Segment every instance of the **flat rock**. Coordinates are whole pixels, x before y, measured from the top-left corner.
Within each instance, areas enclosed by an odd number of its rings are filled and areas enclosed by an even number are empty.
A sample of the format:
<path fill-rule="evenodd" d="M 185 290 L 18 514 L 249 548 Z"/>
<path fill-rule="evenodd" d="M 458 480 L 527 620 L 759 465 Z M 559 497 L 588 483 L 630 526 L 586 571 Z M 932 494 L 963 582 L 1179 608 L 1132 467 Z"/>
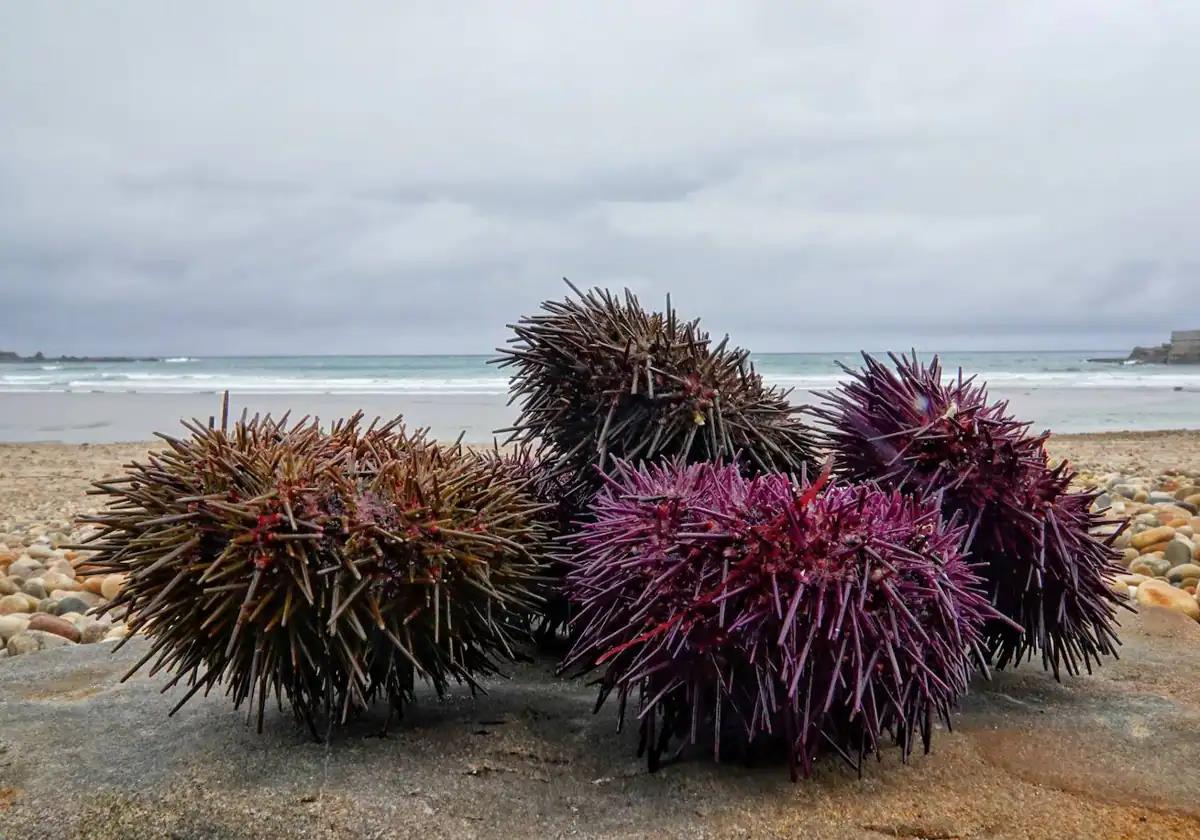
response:
<path fill-rule="evenodd" d="M 901 765 L 897 749 L 885 749 L 882 762 L 868 762 L 861 780 L 834 758 L 820 761 L 814 778 L 792 785 L 783 766 L 766 759 L 751 768 L 735 762 L 719 765 L 697 751 L 651 775 L 635 756 L 636 727 L 616 735 L 612 709 L 592 715 L 593 691 L 580 683 L 555 679 L 550 657 L 512 669 L 512 680 L 487 682 L 488 695 L 472 698 L 464 690 L 441 702 L 422 690 L 415 706 L 382 737 L 384 709 L 317 744 L 290 714 L 268 704 L 261 736 L 217 692 L 196 697 L 171 719 L 166 714 L 187 690 L 182 684 L 160 694 L 170 676 L 120 678 L 150 647 L 139 637 L 112 655 L 110 644 L 47 651 L 0 661 L 0 809 L 5 838 L 62 837 L 401 837 L 583 837 L 1050 838 L 1103 837 L 1194 838 L 1200 835 L 1200 805 L 1195 782 L 1200 756 L 1200 682 L 1194 676 L 1200 624 L 1168 611 L 1149 607 L 1139 616 L 1122 613 L 1122 655 L 1090 676 L 1065 677 L 1062 684 L 1029 664 L 975 683 L 951 731 L 936 731 L 932 753 Z"/>

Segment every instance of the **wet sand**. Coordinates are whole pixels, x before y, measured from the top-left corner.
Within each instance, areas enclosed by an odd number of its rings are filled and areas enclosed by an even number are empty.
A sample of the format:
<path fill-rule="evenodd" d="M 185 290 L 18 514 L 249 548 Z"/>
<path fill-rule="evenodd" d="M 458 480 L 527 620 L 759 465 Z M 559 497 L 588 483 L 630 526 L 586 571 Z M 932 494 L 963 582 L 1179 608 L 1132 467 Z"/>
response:
<path fill-rule="evenodd" d="M 176 432 L 180 416 L 204 420 L 220 411 L 221 396 L 214 393 L 39 393 L 0 393 L 0 442 L 50 441 L 104 443 L 150 439 L 155 431 Z M 281 415 L 291 409 L 293 418 L 309 414 L 329 421 L 362 410 L 368 417 L 404 415 L 410 426 L 428 426 L 438 438 L 453 438 L 463 431 L 468 442 L 490 442 L 496 429 L 511 425 L 517 414 L 504 395 L 487 394 L 435 395 L 375 394 L 250 394 L 234 394 L 233 409 Z M 1030 420 L 1035 430 L 1050 428 L 1060 433 L 1085 433 L 1111 430 L 1200 429 L 1200 392 L 1159 389 L 990 389 L 995 399 L 1008 399 L 1015 415 Z M 790 397 L 797 406 L 814 402 L 814 392 L 796 391 Z"/>

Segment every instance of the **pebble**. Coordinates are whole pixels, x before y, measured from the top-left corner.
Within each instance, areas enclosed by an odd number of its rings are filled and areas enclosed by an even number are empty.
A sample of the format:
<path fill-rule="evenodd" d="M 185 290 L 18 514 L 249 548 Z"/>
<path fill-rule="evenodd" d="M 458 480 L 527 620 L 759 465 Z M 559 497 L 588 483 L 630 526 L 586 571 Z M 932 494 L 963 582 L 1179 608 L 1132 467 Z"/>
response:
<path fill-rule="evenodd" d="M 30 558 L 37 560 L 48 559 L 55 554 L 49 545 L 42 543 L 35 543 L 27 548 L 26 552 Z"/>
<path fill-rule="evenodd" d="M 73 612 L 82 614 L 87 612 L 92 605 L 82 597 L 83 593 L 70 593 L 56 601 L 56 614 L 61 615 L 64 613 Z"/>
<path fill-rule="evenodd" d="M 1135 549 L 1131 548 L 1123 549 L 1123 558 L 1125 567 L 1127 568 L 1139 558 L 1139 552 Z"/>
<path fill-rule="evenodd" d="M 101 593 L 103 597 L 108 600 L 114 600 L 123 588 L 125 581 L 125 576 L 120 574 L 107 575 L 103 580 Z"/>
<path fill-rule="evenodd" d="M 40 600 L 49 596 L 42 578 L 30 578 L 22 583 L 21 590 L 22 592 Z"/>
<path fill-rule="evenodd" d="M 1177 501 L 1174 494 L 1166 491 L 1154 491 L 1149 493 L 1148 498 L 1149 503 L 1154 504 L 1172 504 Z"/>
<path fill-rule="evenodd" d="M 48 591 L 60 590 L 69 591 L 78 591 L 82 588 L 76 581 L 74 577 L 58 572 L 49 572 L 42 576 L 45 587 Z"/>
<path fill-rule="evenodd" d="M 112 625 L 108 622 L 85 616 L 77 624 L 81 637 L 80 642 L 84 644 L 92 644 L 103 640 L 112 628 Z"/>
<path fill-rule="evenodd" d="M 1163 577 L 1170 568 L 1170 564 L 1161 554 L 1148 554 L 1140 557 L 1129 567 L 1129 571 L 1136 574 L 1141 574 L 1151 578 Z"/>
<path fill-rule="evenodd" d="M 8 576 L 19 578 L 23 580 L 41 575 L 45 570 L 43 566 L 35 560 L 27 557 L 21 557 L 10 565 L 8 571 Z"/>
<path fill-rule="evenodd" d="M 30 607 L 28 597 L 22 593 L 0 596 L 0 616 L 16 613 L 27 613 L 32 611 Z"/>
<path fill-rule="evenodd" d="M 1160 606 L 1180 612 L 1195 620 L 1200 621 L 1200 604 L 1195 597 L 1162 581 L 1156 580 L 1147 580 L 1139 584 L 1136 593 L 1136 599 L 1139 604 L 1146 606 Z"/>
<path fill-rule="evenodd" d="M 1171 567 L 1167 573 L 1168 580 L 1172 582 L 1181 582 L 1189 578 L 1200 578 L 1200 565 L 1188 562 Z"/>
<path fill-rule="evenodd" d="M 49 632 L 34 630 L 27 630 L 14 636 L 8 640 L 6 648 L 10 656 L 20 655 L 75 644 L 68 639 Z"/>
<path fill-rule="evenodd" d="M 1187 539 L 1178 536 L 1169 543 L 1164 550 L 1164 557 L 1172 567 L 1182 565 L 1190 562 L 1193 556 L 1194 547 Z"/>
<path fill-rule="evenodd" d="M 0 640 L 6 643 L 9 638 L 25 630 L 29 623 L 29 618 L 21 614 L 11 614 L 9 615 L 0 616 Z"/>
<path fill-rule="evenodd" d="M 1168 526 L 1158 526 L 1134 535 L 1132 538 L 1132 546 L 1140 550 L 1155 544 L 1171 540 L 1175 535 L 1174 529 Z"/>
<path fill-rule="evenodd" d="M 61 617 L 43 614 L 37 614 L 29 621 L 28 630 L 38 630 L 57 635 L 76 643 L 80 642 L 81 634 L 78 628 L 70 621 Z"/>
<path fill-rule="evenodd" d="M 21 583 L 18 578 L 4 577 L 0 577 L 0 596 L 14 594 L 21 591 Z"/>

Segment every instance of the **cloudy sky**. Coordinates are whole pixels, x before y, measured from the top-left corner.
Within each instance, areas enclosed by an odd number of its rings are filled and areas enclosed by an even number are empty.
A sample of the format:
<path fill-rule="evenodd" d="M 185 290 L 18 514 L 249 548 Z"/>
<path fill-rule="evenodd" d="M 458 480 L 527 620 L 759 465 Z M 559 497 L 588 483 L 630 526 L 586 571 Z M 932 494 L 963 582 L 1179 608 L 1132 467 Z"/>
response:
<path fill-rule="evenodd" d="M 503 324 L 563 290 L 563 274 L 584 285 L 629 286 L 654 303 L 670 290 L 679 308 L 754 349 L 774 351 L 902 347 L 968 349 L 1121 347 L 1200 322 L 1200 4 L 1187 2 L 877 3 L 472 3 L 465 14 L 444 3 L 173 3 L 120 0 L 108 3 L 11 2 L 0 5 L 0 348 L 61 353 L 485 352 L 505 337 Z"/>

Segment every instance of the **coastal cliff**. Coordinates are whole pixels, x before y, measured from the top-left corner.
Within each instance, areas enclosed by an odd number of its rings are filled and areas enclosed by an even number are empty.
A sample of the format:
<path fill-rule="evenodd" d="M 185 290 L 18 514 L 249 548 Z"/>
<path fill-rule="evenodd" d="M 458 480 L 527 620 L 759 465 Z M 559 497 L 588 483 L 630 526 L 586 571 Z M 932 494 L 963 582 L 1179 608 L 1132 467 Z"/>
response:
<path fill-rule="evenodd" d="M 1126 359 L 1097 358 L 1088 360 L 1095 362 L 1123 363 L 1127 361 L 1148 364 L 1200 364 L 1200 329 L 1195 330 L 1178 330 L 1172 332 L 1170 341 L 1154 347 L 1135 347 Z"/>
<path fill-rule="evenodd" d="M 125 362 L 156 362 L 161 360 L 156 357 L 93 356 L 69 356 L 47 357 L 39 351 L 32 356 L 23 356 L 13 351 L 0 351 L 0 363 L 43 363 L 47 362 L 62 363 L 102 363 Z"/>

